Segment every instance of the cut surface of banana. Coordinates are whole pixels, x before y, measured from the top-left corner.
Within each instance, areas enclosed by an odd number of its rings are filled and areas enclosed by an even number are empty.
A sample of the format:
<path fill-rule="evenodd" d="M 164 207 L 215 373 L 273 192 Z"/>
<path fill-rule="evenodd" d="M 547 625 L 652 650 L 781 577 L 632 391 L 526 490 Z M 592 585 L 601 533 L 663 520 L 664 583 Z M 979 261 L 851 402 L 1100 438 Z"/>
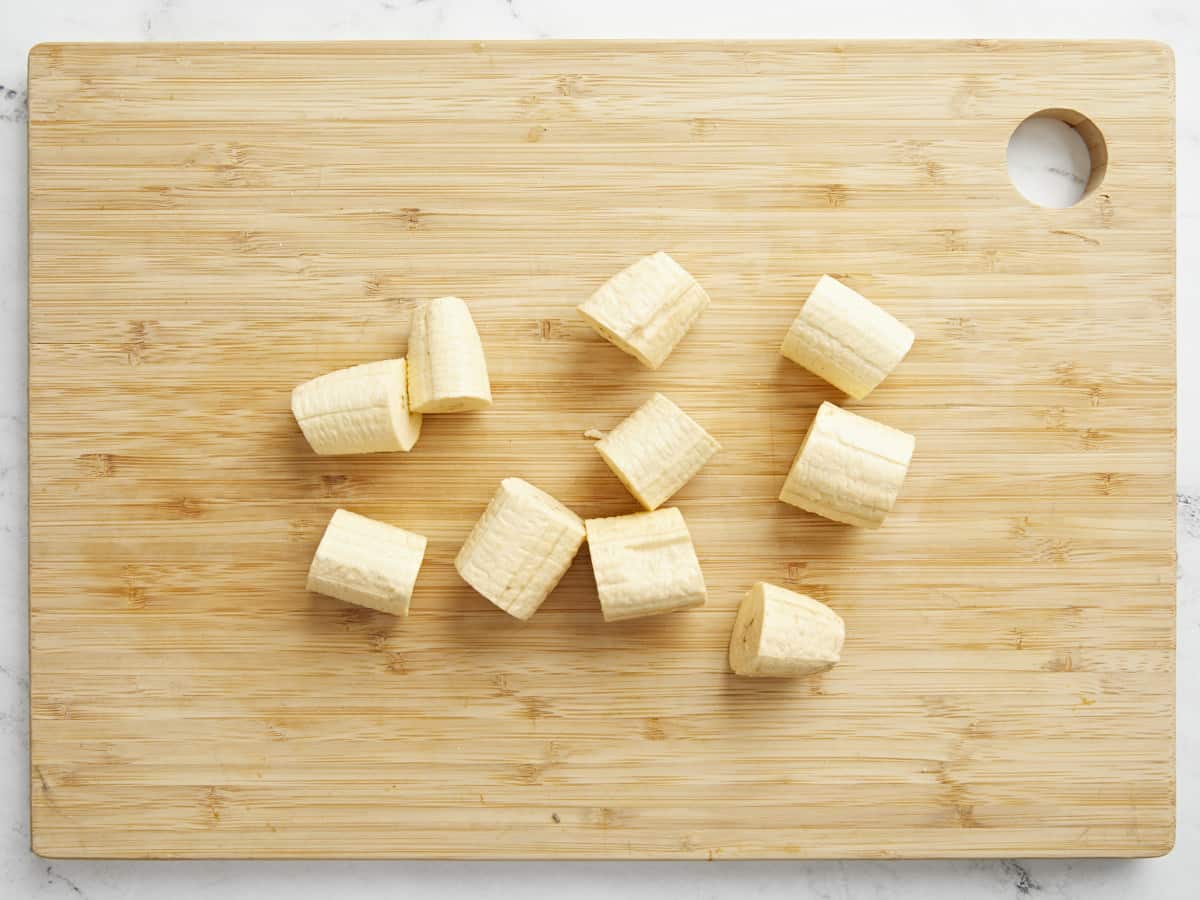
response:
<path fill-rule="evenodd" d="M 520 478 L 505 478 L 483 514 L 474 527 L 456 558 L 455 569 L 468 584 L 498 607 L 518 619 L 525 620 L 532 616 L 551 593 L 571 564 L 585 537 L 583 520 L 554 497 Z"/>
<path fill-rule="evenodd" d="M 779 495 L 781 501 L 835 521 L 867 528 L 879 528 L 894 505 L 906 475 L 915 445 L 915 438 L 907 433 L 824 402 L 810 426 Z"/>
<path fill-rule="evenodd" d="M 894 369 L 909 351 L 914 341 L 914 333 L 896 318 L 851 288 L 826 275 L 821 277 L 791 325 L 780 350 L 781 354 L 817 375 L 855 399 L 865 398 Z"/>
<path fill-rule="evenodd" d="M 491 405 L 492 399 L 485 354 L 478 332 L 466 303 L 458 297 L 444 297 L 423 304 L 414 312 L 408 350 L 410 406 L 414 411 L 422 413 L 450 413 L 481 409 Z"/>
<path fill-rule="evenodd" d="M 338 508 L 333 515 L 318 546 L 309 570 L 307 584 L 308 590 L 327 595 L 343 601 L 400 616 L 408 614 L 414 587 L 427 545 L 425 536 Z"/>
<path fill-rule="evenodd" d="M 606 621 L 630 619 L 704 605 L 707 593 L 699 562 L 683 516 L 676 507 L 586 521 L 588 543 L 603 616 Z"/>
<path fill-rule="evenodd" d="M 844 621 L 832 610 L 812 597 L 759 581 L 745 596 L 740 604 L 730 640 L 729 657 L 732 670 L 738 675 L 768 677 L 805 675 L 825 671 L 839 662 L 845 635 Z"/>
<path fill-rule="evenodd" d="M 654 510 L 684 486 L 720 448 L 719 443 L 679 407 L 664 395 L 657 393 L 594 445 L 595 449 L 640 504 L 648 510 Z"/>
<path fill-rule="evenodd" d="M 692 276 L 665 252 L 659 252 L 639 260 L 611 278 L 576 310 L 602 336 L 652 369 L 659 368 L 710 302 L 708 295 Z"/>
<path fill-rule="evenodd" d="M 331 372 L 299 385 L 292 391 L 291 406 L 293 414 L 311 448 L 319 455 L 355 454 L 411 450 L 420 435 L 422 416 L 410 410 L 406 377 L 406 359 L 394 359 L 369 363 Z"/>

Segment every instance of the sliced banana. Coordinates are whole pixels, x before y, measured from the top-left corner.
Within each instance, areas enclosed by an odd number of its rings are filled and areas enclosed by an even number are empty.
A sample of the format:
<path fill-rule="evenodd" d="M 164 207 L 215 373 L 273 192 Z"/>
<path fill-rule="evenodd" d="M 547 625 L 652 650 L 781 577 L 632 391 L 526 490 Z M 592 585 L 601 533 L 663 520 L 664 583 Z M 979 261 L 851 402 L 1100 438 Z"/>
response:
<path fill-rule="evenodd" d="M 781 501 L 836 521 L 867 528 L 879 528 L 895 503 L 905 477 L 915 446 L 915 438 L 907 433 L 824 402 L 810 426 L 779 495 Z"/>
<path fill-rule="evenodd" d="M 914 334 L 907 326 L 854 290 L 829 276 L 822 276 L 791 325 L 780 351 L 782 355 L 804 367 L 855 399 L 863 399 L 899 364 L 913 344 Z"/>
<path fill-rule="evenodd" d="M 530 618 L 553 590 L 569 567 L 586 535 L 582 519 L 552 496 L 519 478 L 505 478 L 458 554 L 454 566 L 468 584 L 498 607 L 522 621 Z"/>
<path fill-rule="evenodd" d="M 664 395 L 657 393 L 594 445 L 607 464 L 638 501 L 648 510 L 654 510 L 684 486 L 720 448 L 719 443 L 679 407 Z"/>
<path fill-rule="evenodd" d="M 613 277 L 577 308 L 585 320 L 605 338 L 652 369 L 659 368 L 709 303 L 709 297 L 693 277 L 666 253 L 659 252 L 639 260 Z"/>
<path fill-rule="evenodd" d="M 491 405 L 492 399 L 485 355 L 479 335 L 466 302 L 456 297 L 444 297 L 421 305 L 414 313 L 408 348 L 410 405 L 414 411 L 422 413 L 449 413 L 481 409 Z"/>
<path fill-rule="evenodd" d="M 699 562 L 683 516 L 676 507 L 652 511 L 586 521 L 588 542 L 603 615 L 607 622 L 653 615 L 704 605 L 707 593 Z"/>
<path fill-rule="evenodd" d="M 421 431 L 422 416 L 410 410 L 406 380 L 406 364 L 403 358 L 360 365 L 328 373 L 298 386 L 292 391 L 291 406 L 294 416 L 312 449 L 319 455 L 354 454 L 411 450 Z"/>
<path fill-rule="evenodd" d="M 833 610 L 811 597 L 760 581 L 745 596 L 741 602 L 732 632 L 729 653 L 730 666 L 737 675 L 766 677 L 803 675 L 826 671 L 839 661 L 845 635 L 844 622 Z"/>
<path fill-rule="evenodd" d="M 339 508 L 333 515 L 318 546 L 310 567 L 307 583 L 308 590 L 327 595 L 346 602 L 401 616 L 408 614 L 414 587 L 427 545 L 426 537 Z"/>

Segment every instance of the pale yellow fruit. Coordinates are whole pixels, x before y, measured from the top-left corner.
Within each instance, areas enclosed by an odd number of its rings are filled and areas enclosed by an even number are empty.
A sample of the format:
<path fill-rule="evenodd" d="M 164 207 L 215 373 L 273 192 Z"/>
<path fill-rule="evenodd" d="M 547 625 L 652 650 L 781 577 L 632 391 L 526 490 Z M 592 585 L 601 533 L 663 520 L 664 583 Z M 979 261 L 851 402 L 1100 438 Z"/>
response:
<path fill-rule="evenodd" d="M 867 528 L 878 528 L 895 504 L 908 469 L 915 445 L 914 436 L 825 402 L 821 406 L 803 441 L 779 496 L 781 501 L 836 521 Z"/>
<path fill-rule="evenodd" d="M 666 253 L 659 252 L 639 260 L 614 276 L 577 308 L 581 316 L 602 336 L 652 369 L 658 369 L 708 305 L 709 297 L 691 275 Z"/>
<path fill-rule="evenodd" d="M 424 536 L 339 508 L 333 515 L 319 544 L 310 567 L 307 584 L 308 590 L 327 595 L 347 602 L 401 616 L 408 614 L 414 587 L 427 544 Z"/>
<path fill-rule="evenodd" d="M 369 363 L 331 372 L 304 383 L 294 389 L 291 396 L 292 412 L 312 449 L 320 455 L 358 454 L 393 451 L 410 451 L 420 435 L 422 416 L 410 410 L 406 382 L 406 363 L 403 358 Z"/>
<path fill-rule="evenodd" d="M 516 618 L 524 620 L 532 616 L 551 593 L 569 567 L 586 535 L 582 519 L 552 496 L 519 478 L 505 478 L 464 544 L 455 561 L 456 570 L 465 581 L 494 604 Z"/>
<path fill-rule="evenodd" d="M 491 405 L 492 397 L 484 349 L 467 304 L 458 297 L 444 297 L 422 304 L 414 313 L 408 348 L 410 405 L 414 411 L 427 414 L 460 412 L 481 409 Z"/>
<path fill-rule="evenodd" d="M 745 596 L 740 605 L 731 636 L 729 657 L 732 670 L 739 675 L 765 677 L 807 675 L 827 670 L 839 661 L 845 635 L 844 621 L 831 609 L 813 598 L 760 581 Z"/>
<path fill-rule="evenodd" d="M 607 464 L 643 507 L 653 511 L 684 486 L 720 448 L 719 443 L 679 407 L 662 394 L 656 394 L 594 445 Z"/>
<path fill-rule="evenodd" d="M 829 276 L 822 276 L 791 325 L 780 351 L 783 356 L 799 364 L 857 400 L 862 399 L 878 386 L 909 352 L 914 340 L 914 333 L 890 314 L 851 288 Z"/>
<path fill-rule="evenodd" d="M 653 615 L 703 605 L 707 596 L 704 580 L 693 544 L 682 515 L 676 507 L 615 517 L 586 520 L 588 543 L 603 616 L 607 622 Z"/>

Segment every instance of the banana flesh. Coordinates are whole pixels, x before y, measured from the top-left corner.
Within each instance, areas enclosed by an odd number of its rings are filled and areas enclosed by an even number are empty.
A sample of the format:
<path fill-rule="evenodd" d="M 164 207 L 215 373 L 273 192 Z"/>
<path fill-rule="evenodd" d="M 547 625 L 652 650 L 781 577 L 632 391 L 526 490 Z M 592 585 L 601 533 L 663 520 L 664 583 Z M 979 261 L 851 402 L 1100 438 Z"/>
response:
<path fill-rule="evenodd" d="M 308 590 L 330 596 L 343 601 L 400 616 L 408 614 L 414 587 L 427 545 L 426 537 L 339 508 L 333 515 L 318 546 L 310 567 L 307 583 Z"/>
<path fill-rule="evenodd" d="M 444 297 L 421 305 L 414 313 L 408 348 L 410 405 L 414 411 L 422 413 L 449 413 L 481 409 L 491 405 L 492 399 L 485 355 L 479 335 L 466 303 L 458 297 Z"/>
<path fill-rule="evenodd" d="M 704 580 L 691 538 L 682 515 L 676 507 L 622 516 L 587 520 L 586 525 L 590 552 L 604 620 L 613 621 L 642 617 L 704 605 L 707 595 Z"/>
<path fill-rule="evenodd" d="M 583 520 L 552 496 L 519 478 L 505 478 L 464 544 L 455 561 L 456 570 L 468 584 L 498 607 L 521 620 L 529 619 L 543 603 L 568 569 L 585 537 Z"/>
<path fill-rule="evenodd" d="M 328 373 L 296 387 L 291 396 L 292 411 L 311 448 L 319 455 L 355 454 L 411 450 L 420 435 L 422 416 L 410 410 L 406 382 L 406 363 L 403 358 L 364 364 Z"/>
<path fill-rule="evenodd" d="M 781 501 L 836 521 L 866 528 L 878 528 L 895 504 L 915 448 L 915 439 L 909 434 L 825 402 L 821 406 L 802 443 L 779 496 Z"/>
<path fill-rule="evenodd" d="M 719 443 L 679 407 L 664 395 L 656 394 L 594 445 L 606 463 L 643 507 L 653 511 L 684 486 L 720 448 Z"/>
<path fill-rule="evenodd" d="M 791 325 L 780 351 L 782 355 L 809 370 L 855 399 L 865 398 L 899 364 L 913 344 L 914 334 L 907 326 L 854 290 L 829 276 L 822 276 Z"/>
<path fill-rule="evenodd" d="M 581 316 L 602 336 L 652 369 L 659 368 L 710 302 L 708 295 L 689 273 L 663 251 L 639 260 L 613 277 L 577 308 Z"/>
<path fill-rule="evenodd" d="M 729 653 L 730 666 L 737 675 L 767 677 L 806 675 L 828 670 L 839 661 L 845 635 L 844 621 L 832 610 L 812 597 L 759 581 L 745 596 L 741 602 L 732 632 Z"/>

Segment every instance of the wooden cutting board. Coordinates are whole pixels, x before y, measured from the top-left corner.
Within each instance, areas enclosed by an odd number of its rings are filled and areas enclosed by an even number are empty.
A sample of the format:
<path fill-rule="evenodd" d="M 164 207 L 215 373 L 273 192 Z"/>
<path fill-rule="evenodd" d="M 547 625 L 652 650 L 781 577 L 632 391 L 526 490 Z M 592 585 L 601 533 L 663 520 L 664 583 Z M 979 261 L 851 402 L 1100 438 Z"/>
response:
<path fill-rule="evenodd" d="M 1149 43 L 541 43 L 41 45 L 30 53 L 31 772 L 34 849 L 52 857 L 804 857 L 1163 854 L 1174 836 L 1174 71 L 1169 48 Z M 602 623 L 586 550 L 532 622 L 510 620 L 458 580 L 451 559 L 502 476 L 524 476 L 590 517 L 635 509 L 582 433 L 611 427 L 654 390 L 670 395 L 724 443 L 724 451 L 679 495 L 711 592 L 705 609 L 610 626 Z M 917 454 L 896 511 L 877 533 L 842 527 L 776 502 L 782 479 L 819 402 L 841 395 L 776 353 L 787 325 L 820 273 L 835 274 L 912 325 L 919 340 L 894 376 L 855 409 L 916 434 Z M 292 385 L 337 367 L 403 354 L 413 305 L 452 292 L 469 300 L 488 352 L 496 405 L 480 414 L 431 417 L 413 454 L 318 459 L 288 413 Z M 572 308 L 616 270 L 657 248 L 669 251 L 710 291 L 714 304 L 661 370 L 650 372 L 591 333 Z M 305 571 L 327 519 L 342 506 L 430 536 L 411 617 L 396 619 L 305 592 Z M 725 648 L 738 600 L 756 579 L 793 587 L 831 604 L 848 624 L 843 665 L 818 678 L 753 682 L 728 674 Z M 1110 159 L 1101 184 L 1072 209 L 1037 209 L 1012 189 L 1005 170 L 1005 142 L 1023 117 L 1049 107 L 1081 111 L 1102 131 Z"/>

